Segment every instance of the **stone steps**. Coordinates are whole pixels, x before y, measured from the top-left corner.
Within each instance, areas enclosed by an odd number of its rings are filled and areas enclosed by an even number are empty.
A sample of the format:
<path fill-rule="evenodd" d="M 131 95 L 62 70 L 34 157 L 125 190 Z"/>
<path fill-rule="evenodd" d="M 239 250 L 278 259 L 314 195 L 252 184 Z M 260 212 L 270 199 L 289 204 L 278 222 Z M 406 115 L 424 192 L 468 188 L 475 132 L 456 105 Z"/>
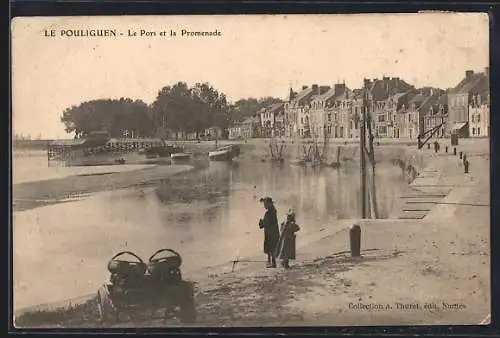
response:
<path fill-rule="evenodd" d="M 401 219 L 423 219 L 430 211 L 431 210 L 426 210 L 424 211 L 401 211 L 398 218 Z"/>
<path fill-rule="evenodd" d="M 442 174 L 442 170 L 438 168 L 440 166 L 435 167 L 429 167 L 422 171 L 419 175 L 402 195 L 401 198 L 403 202 L 398 219 L 422 219 L 434 208 L 436 204 L 448 195 L 452 188 L 450 187 L 438 185 Z M 441 164 L 438 159 L 437 164 Z"/>

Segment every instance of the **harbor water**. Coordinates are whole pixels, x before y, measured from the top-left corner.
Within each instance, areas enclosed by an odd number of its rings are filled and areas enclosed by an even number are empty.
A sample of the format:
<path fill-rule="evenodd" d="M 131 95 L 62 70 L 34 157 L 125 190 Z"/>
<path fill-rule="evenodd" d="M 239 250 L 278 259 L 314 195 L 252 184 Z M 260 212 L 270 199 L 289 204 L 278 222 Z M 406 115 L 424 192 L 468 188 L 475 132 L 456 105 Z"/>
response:
<path fill-rule="evenodd" d="M 203 270 L 209 273 L 217 267 L 228 266 L 235 257 L 253 257 L 263 255 L 263 235 L 257 224 L 265 212 L 260 197 L 271 196 L 275 202 L 280 222 L 284 219 L 286 211 L 291 207 L 296 212 L 301 231 L 298 237 L 298 247 L 305 243 L 322 228 L 335 228 L 341 220 L 359 218 L 359 166 L 349 164 L 339 169 L 329 168 L 312 168 L 256 162 L 213 162 L 200 165 L 197 169 L 167 178 L 159 183 L 126 189 L 96 193 L 79 200 L 51 205 L 13 213 L 14 255 L 14 305 L 17 309 L 93 293 L 108 277 L 107 262 L 115 254 L 124 250 L 134 251 L 146 261 L 155 250 L 171 247 L 183 256 L 183 271 L 186 277 Z M 380 217 L 390 217 L 397 210 L 399 197 L 406 182 L 400 167 L 382 163 L 377 166 L 377 194 Z"/>

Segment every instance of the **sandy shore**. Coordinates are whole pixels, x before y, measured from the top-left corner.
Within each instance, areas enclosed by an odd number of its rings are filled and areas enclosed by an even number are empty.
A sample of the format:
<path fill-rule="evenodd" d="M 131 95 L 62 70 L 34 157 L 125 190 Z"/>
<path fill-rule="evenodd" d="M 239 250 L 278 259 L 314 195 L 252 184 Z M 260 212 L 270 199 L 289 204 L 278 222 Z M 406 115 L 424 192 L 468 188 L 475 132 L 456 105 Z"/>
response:
<path fill-rule="evenodd" d="M 53 168 L 49 167 L 41 169 L 37 169 L 36 172 L 28 172 L 34 170 L 30 169 L 26 170 L 21 166 L 17 166 L 14 160 L 12 180 L 13 185 L 21 183 L 46 181 L 47 180 L 53 180 L 77 176 L 104 175 L 129 171 L 145 169 L 155 166 L 146 164 L 142 165 L 105 165 L 99 166 L 67 167 L 57 167 Z"/>
<path fill-rule="evenodd" d="M 13 207 L 14 211 L 19 211 L 81 198 L 91 193 L 103 191 L 120 189 L 138 185 L 151 184 L 167 177 L 185 172 L 194 168 L 192 165 L 132 165 L 124 167 L 127 170 L 114 170 L 113 166 L 107 166 L 103 168 L 95 167 L 78 172 L 78 168 L 67 168 L 69 172 L 67 176 L 60 178 L 48 178 L 43 180 L 26 182 L 14 184 L 12 188 L 13 192 Z M 75 179 L 75 175 L 78 175 L 78 179 Z"/>
<path fill-rule="evenodd" d="M 298 262 L 289 270 L 264 268 L 263 256 L 241 257 L 234 272 L 226 266 L 217 270 L 212 267 L 210 275 L 205 272 L 186 277 L 197 281 L 197 301 L 199 316 L 198 326 L 272 326 L 345 325 L 478 324 L 490 313 L 490 290 L 489 147 L 483 143 L 465 142 L 456 149 L 465 152 L 471 162 L 470 173 L 465 174 L 458 156 L 443 153 L 432 155 L 429 150 L 420 150 L 432 158 L 434 167 L 439 163 L 440 175 L 428 184 L 452 186 L 451 192 L 422 220 L 346 220 L 344 230 L 330 234 L 327 227 L 305 246 L 298 248 Z M 94 301 L 88 297 L 68 304 L 51 305 L 19 315 L 15 324 L 25 327 L 98 327 Z M 350 258 L 348 227 L 355 223 L 362 226 L 362 259 Z M 118 325 L 131 327 L 177 325 L 175 320 L 164 324 L 156 319 L 138 322 L 129 322 Z"/>

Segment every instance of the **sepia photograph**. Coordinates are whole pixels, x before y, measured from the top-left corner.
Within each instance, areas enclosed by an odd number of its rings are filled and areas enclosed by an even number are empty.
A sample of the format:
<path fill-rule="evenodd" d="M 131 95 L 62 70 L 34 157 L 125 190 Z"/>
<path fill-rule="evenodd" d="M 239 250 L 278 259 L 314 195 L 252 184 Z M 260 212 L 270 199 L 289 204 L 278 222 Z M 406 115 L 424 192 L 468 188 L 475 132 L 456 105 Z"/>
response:
<path fill-rule="evenodd" d="M 12 301 L 14 328 L 127 328 L 466 325 L 485 325 L 491 322 L 490 209 L 490 123 L 489 18 L 487 13 L 420 12 L 383 14 L 203 15 L 16 17 L 11 21 L 12 131 L 11 181 L 12 191 Z"/>

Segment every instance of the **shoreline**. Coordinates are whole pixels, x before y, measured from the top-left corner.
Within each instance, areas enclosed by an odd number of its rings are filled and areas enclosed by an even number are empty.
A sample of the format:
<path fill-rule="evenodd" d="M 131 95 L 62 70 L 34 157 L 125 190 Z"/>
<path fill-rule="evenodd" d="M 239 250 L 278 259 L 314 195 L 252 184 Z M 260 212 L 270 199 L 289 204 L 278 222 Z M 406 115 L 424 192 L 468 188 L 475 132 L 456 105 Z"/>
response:
<path fill-rule="evenodd" d="M 77 199 L 93 193 L 97 193 L 105 191 L 130 188 L 139 185 L 147 185 L 177 175 L 182 175 L 198 168 L 193 165 L 174 165 L 156 165 L 135 169 L 128 171 L 108 172 L 104 175 L 98 175 L 69 176 L 62 178 L 25 182 L 12 185 L 13 212 L 28 210 L 43 206 L 65 202 L 67 200 Z M 78 180 L 74 179 L 78 176 Z"/>
<path fill-rule="evenodd" d="M 348 245 L 347 243 L 348 239 L 346 235 L 347 228 L 344 228 L 336 233 L 328 235 L 329 234 L 321 234 L 317 240 L 309 243 L 308 247 L 302 248 L 298 248 L 299 255 L 301 256 L 300 261 L 295 268 L 288 271 L 282 271 L 280 268 L 273 271 L 270 271 L 274 269 L 260 269 L 251 264 L 247 265 L 240 263 L 242 265 L 238 271 L 239 275 L 232 273 L 219 275 L 206 279 L 202 281 L 200 277 L 200 284 L 199 294 L 200 300 L 206 299 L 200 306 L 201 310 L 204 311 L 206 316 L 210 317 L 206 311 L 214 311 L 205 309 L 209 305 L 210 301 L 205 301 L 215 295 L 220 295 L 221 289 L 227 290 L 232 287 L 237 288 L 236 280 L 241 284 L 243 280 L 249 279 L 252 280 L 259 280 L 259 285 L 262 285 L 262 282 L 269 283 L 274 286 L 276 282 L 276 278 L 282 278 L 283 275 L 291 276 L 295 273 L 300 275 L 293 278 L 298 278 L 299 284 L 304 282 L 300 279 L 304 277 L 301 272 L 308 271 L 312 274 L 318 274 L 317 265 L 320 264 L 328 265 L 333 261 L 340 259 L 338 255 L 332 254 L 332 251 L 337 251 L 342 252 L 342 250 L 333 250 L 333 242 L 343 243 L 344 244 L 337 245 L 338 248 L 343 248 L 344 250 L 348 250 Z M 415 221 L 387 219 L 383 220 L 343 220 L 343 222 L 350 223 L 361 223 L 366 232 L 372 232 L 368 237 L 373 238 L 377 244 L 376 238 L 380 237 L 380 243 L 388 242 L 385 233 L 390 232 L 394 232 L 399 235 L 396 237 L 406 238 L 410 238 L 410 241 L 418 242 L 422 246 L 427 248 L 429 244 L 427 239 L 423 238 L 416 240 L 412 233 L 419 233 L 417 232 L 427 233 L 431 231 L 431 237 L 436 236 L 436 232 L 442 233 L 442 229 L 439 230 L 438 221 L 445 222 L 453 221 L 449 218 L 449 213 L 447 218 L 436 219 L 436 214 L 443 213 L 444 209 L 449 209 L 454 207 L 447 206 L 446 204 L 438 204 L 440 210 L 435 212 L 431 211 L 430 215 L 426 219 Z M 68 311 L 68 308 L 80 308 L 85 306 L 92 302 L 92 295 L 89 295 L 70 300 L 58 302 L 57 304 L 47 304 L 16 310 L 16 317 L 19 318 L 29 314 L 36 316 L 37 311 L 41 313 L 45 312 L 54 313 Z M 408 245 L 404 239 L 399 244 L 390 242 L 388 247 L 380 249 L 381 251 L 380 255 L 385 255 L 389 257 L 395 253 L 401 251 L 405 245 Z M 220 314 L 222 318 L 226 318 L 226 321 L 233 322 L 237 325 L 247 326 L 249 321 L 253 326 L 258 322 L 253 320 L 245 321 L 243 318 L 231 320 L 227 316 L 230 314 Z M 304 316 L 300 318 L 294 318 L 291 323 L 290 318 L 286 319 L 278 319 L 278 323 L 284 323 L 287 325 L 293 325 L 295 322 L 304 323 L 310 322 L 311 318 L 308 319 Z M 485 317 L 486 317 L 487 313 L 477 314 L 481 316 L 481 319 L 476 321 L 476 318 L 470 318 L 470 312 L 467 316 L 461 315 L 461 320 L 471 324 L 476 324 Z M 422 263 L 418 263 L 419 265 L 423 264 L 432 270 L 432 262 L 436 263 L 429 255 L 429 258 L 424 259 Z M 460 185 L 456 182 L 444 182 L 450 185 L 455 186 L 448 195 L 449 196 L 453 195 L 453 191 L 460 189 Z M 475 154 L 471 151 L 469 151 L 470 155 L 469 158 L 476 157 L 473 161 L 482 159 L 483 153 Z M 384 317 L 383 314 L 379 314 L 374 317 L 376 318 L 374 324 L 377 325 L 381 325 L 380 322 L 385 322 L 380 316 Z M 483 285 L 489 283 L 487 280 L 489 277 L 483 275 L 485 274 L 489 275 L 489 270 L 487 274 L 484 270 L 481 278 Z M 430 182 L 435 185 L 443 181 L 446 181 L 446 175 L 441 175 L 439 181 Z M 475 260 L 470 267 L 478 266 L 481 267 L 488 266 L 484 261 L 478 265 Z M 324 308 L 320 317 L 319 322 L 325 321 L 331 323 L 331 318 L 327 320 L 322 318 L 321 316 L 326 316 Z M 295 306 L 299 308 L 306 308 L 312 306 L 311 301 L 310 301 L 305 304 Z M 254 288 L 257 287 L 251 283 L 248 287 L 254 292 L 259 292 L 259 290 Z M 378 248 L 373 248 L 369 247 L 367 252 L 367 248 L 364 248 L 364 252 L 367 257 L 370 257 L 369 250 Z M 75 324 L 78 327 L 83 327 L 80 325 L 95 325 L 90 322 Z M 350 260 L 345 253 L 344 253 L 340 258 L 347 262 Z M 424 319 L 421 318 L 423 324 L 428 324 L 429 317 L 424 316 Z M 247 311 L 251 311 L 243 304 L 239 304 L 236 308 L 241 307 Z M 446 318 L 437 320 L 438 323 L 442 323 L 439 321 L 448 318 L 446 314 L 440 314 L 441 317 Z M 485 235 L 489 234 L 489 225 L 487 231 L 481 230 Z M 395 256 L 395 260 L 400 256 L 406 256 L 400 253 Z M 352 264 L 352 269 L 346 272 L 354 270 L 357 264 Z M 457 211 L 455 206 L 452 211 L 454 215 Z M 447 163 L 452 160 L 448 158 L 443 162 Z M 455 222 L 461 223 L 461 219 L 453 220 Z M 231 302 L 231 299 L 225 299 L 224 302 Z M 252 258 L 240 258 L 242 261 L 246 259 L 249 260 Z M 473 185 L 468 190 L 473 190 L 475 186 Z M 149 323 L 152 325 L 159 325 L 159 323 Z M 322 324 L 313 322 L 311 324 L 320 325 Z M 456 168 L 452 168 L 448 168 L 456 172 Z M 350 314 L 355 318 L 356 318 L 356 314 Z M 463 194 L 462 199 L 467 195 L 468 194 Z M 399 272 L 404 274 L 404 269 Z M 220 323 L 225 320 L 221 320 L 218 324 L 220 327 Z M 213 285 L 216 289 L 210 289 Z M 481 307 L 476 304 L 475 307 L 477 308 Z M 215 320 L 215 317 L 211 316 L 212 320 Z M 414 321 L 408 323 L 413 324 L 416 322 Z M 267 291 L 263 290 L 265 296 Z M 134 323 L 141 326 L 145 323 L 140 324 Z M 339 242 L 340 236 L 343 239 Z M 444 253 L 440 253 L 439 258 Z M 386 266 L 386 268 L 391 268 L 391 266 Z M 212 301 L 217 303 L 217 299 Z M 402 264 L 397 266 L 401 268 Z M 300 302 L 304 303 L 304 300 L 301 300 Z M 208 319 L 204 322 L 210 322 Z M 343 324 L 335 324 L 339 326 Z M 80 299 L 80 302 L 75 300 Z M 61 311 L 60 307 L 64 308 Z M 252 310 L 252 315 L 255 315 Z M 449 172 L 447 176 L 451 175 Z M 432 208 L 435 210 L 436 206 Z M 367 236 L 365 234 L 365 241 Z M 431 249 L 435 247 L 432 245 Z M 374 289 L 372 288 L 368 287 L 368 289 Z M 247 289 L 244 293 L 249 291 Z M 329 309 L 327 312 L 333 310 Z M 456 158 L 458 162 L 458 156 Z M 348 287 L 352 287 L 352 283 L 351 285 Z M 301 292 L 305 292 L 303 289 Z M 316 302 L 320 302 L 317 299 Z M 377 259 L 373 258 L 377 261 Z"/>

